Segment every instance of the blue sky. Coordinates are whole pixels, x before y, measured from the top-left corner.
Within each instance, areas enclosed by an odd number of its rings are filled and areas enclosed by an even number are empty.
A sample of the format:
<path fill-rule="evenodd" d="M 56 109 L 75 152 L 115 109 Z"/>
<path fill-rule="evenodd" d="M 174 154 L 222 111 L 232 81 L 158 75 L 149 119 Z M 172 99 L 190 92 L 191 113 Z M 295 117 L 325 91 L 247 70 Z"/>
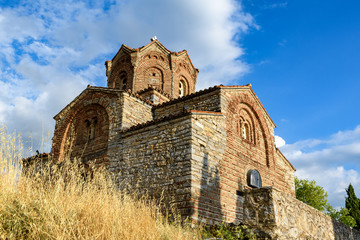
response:
<path fill-rule="evenodd" d="M 0 123 L 4 123 L 11 132 L 15 130 L 22 133 L 26 145 L 42 151 L 48 151 L 55 123 L 52 117 L 56 114 L 88 85 L 106 86 L 104 61 L 112 58 L 123 43 L 134 48 L 148 44 L 154 35 L 171 51 L 187 50 L 195 66 L 200 69 L 197 90 L 218 84 L 239 85 L 250 83 L 277 126 L 275 132 L 278 146 L 297 169 L 296 175 L 302 178 L 314 179 L 329 192 L 329 200 L 335 207 L 344 205 L 345 189 L 350 182 L 360 191 L 360 113 L 359 109 L 360 71 L 360 5 L 359 1 L 277 0 L 238 1 L 232 0 L 134 0 L 62 1 L 48 0 L 16 1 L 0 0 Z"/>

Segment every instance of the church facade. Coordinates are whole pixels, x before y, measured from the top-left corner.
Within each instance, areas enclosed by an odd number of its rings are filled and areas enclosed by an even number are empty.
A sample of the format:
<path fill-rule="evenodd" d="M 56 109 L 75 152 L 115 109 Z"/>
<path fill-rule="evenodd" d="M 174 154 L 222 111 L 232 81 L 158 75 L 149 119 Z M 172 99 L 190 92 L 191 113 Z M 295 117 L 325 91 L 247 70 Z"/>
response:
<path fill-rule="evenodd" d="M 153 39 L 148 45 L 135 49 L 123 45 L 111 61 L 106 61 L 107 87 L 97 87 L 89 86 L 54 117 L 56 123 L 51 153 L 52 161 L 59 162 L 66 158 L 78 158 L 86 164 L 93 163 L 105 166 L 117 183 L 153 197 L 163 197 L 165 202 L 175 205 L 182 215 L 197 221 L 220 222 L 222 221 L 240 223 L 244 217 L 244 192 L 261 187 L 271 187 L 291 196 L 295 196 L 294 180 L 294 168 L 275 145 L 274 134 L 275 125 L 251 87 L 251 85 L 237 86 L 216 86 L 196 92 L 195 88 L 198 71 L 193 65 L 186 51 L 172 52 L 167 49 L 157 40 Z"/>

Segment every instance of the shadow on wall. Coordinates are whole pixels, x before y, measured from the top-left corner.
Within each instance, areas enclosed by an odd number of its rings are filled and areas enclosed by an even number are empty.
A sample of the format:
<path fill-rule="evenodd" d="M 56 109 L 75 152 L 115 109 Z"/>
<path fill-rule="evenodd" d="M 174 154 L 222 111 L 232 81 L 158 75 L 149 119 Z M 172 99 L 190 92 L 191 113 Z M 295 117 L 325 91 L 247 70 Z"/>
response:
<path fill-rule="evenodd" d="M 241 181 L 239 177 L 238 182 L 238 190 L 236 192 L 236 211 L 234 224 L 238 225 L 239 224 L 240 224 L 243 218 L 243 191 Z"/>
<path fill-rule="evenodd" d="M 201 151 L 203 154 L 203 159 L 201 179 L 200 192 L 198 210 L 199 218 L 198 223 L 205 222 L 212 224 L 216 222 L 223 222 L 223 214 L 221 205 L 221 201 L 220 192 L 221 194 L 220 185 L 220 178 L 219 173 L 218 166 L 209 166 L 209 153 L 202 144 L 201 146 Z"/>
<path fill-rule="evenodd" d="M 336 220 L 332 219 L 332 224 L 335 240 L 341 240 L 346 239 L 353 240 L 360 239 L 360 232 L 344 224 L 343 224 Z"/>

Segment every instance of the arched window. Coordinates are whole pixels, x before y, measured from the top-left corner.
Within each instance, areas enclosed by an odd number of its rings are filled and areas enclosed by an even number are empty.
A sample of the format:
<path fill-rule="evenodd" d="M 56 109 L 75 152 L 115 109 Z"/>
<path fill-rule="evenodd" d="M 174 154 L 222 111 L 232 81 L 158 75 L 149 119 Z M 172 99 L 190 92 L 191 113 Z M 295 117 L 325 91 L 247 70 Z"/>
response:
<path fill-rule="evenodd" d="M 180 79 L 179 84 L 179 97 L 186 96 L 188 93 L 189 95 L 188 88 L 188 83 L 185 77 L 182 76 Z"/>
<path fill-rule="evenodd" d="M 248 186 L 255 188 L 261 188 L 262 186 L 262 182 L 260 174 L 257 170 L 249 170 L 247 174 L 247 182 Z"/>
<path fill-rule="evenodd" d="M 185 96 L 184 95 L 184 82 L 181 80 L 179 83 L 179 97 Z"/>
<path fill-rule="evenodd" d="M 120 89 L 123 90 L 125 90 L 127 85 L 127 76 L 126 71 L 125 73 L 124 71 L 120 73 L 119 78 Z"/>

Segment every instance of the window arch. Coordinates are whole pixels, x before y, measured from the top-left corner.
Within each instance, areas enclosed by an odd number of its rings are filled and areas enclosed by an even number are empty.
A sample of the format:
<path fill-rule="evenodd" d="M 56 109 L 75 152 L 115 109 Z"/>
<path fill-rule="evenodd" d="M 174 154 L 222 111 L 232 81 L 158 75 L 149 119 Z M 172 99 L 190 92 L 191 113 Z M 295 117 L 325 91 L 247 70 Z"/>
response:
<path fill-rule="evenodd" d="M 182 76 L 179 82 L 179 97 L 182 97 L 188 94 L 188 85 L 186 79 L 183 77 Z"/>

